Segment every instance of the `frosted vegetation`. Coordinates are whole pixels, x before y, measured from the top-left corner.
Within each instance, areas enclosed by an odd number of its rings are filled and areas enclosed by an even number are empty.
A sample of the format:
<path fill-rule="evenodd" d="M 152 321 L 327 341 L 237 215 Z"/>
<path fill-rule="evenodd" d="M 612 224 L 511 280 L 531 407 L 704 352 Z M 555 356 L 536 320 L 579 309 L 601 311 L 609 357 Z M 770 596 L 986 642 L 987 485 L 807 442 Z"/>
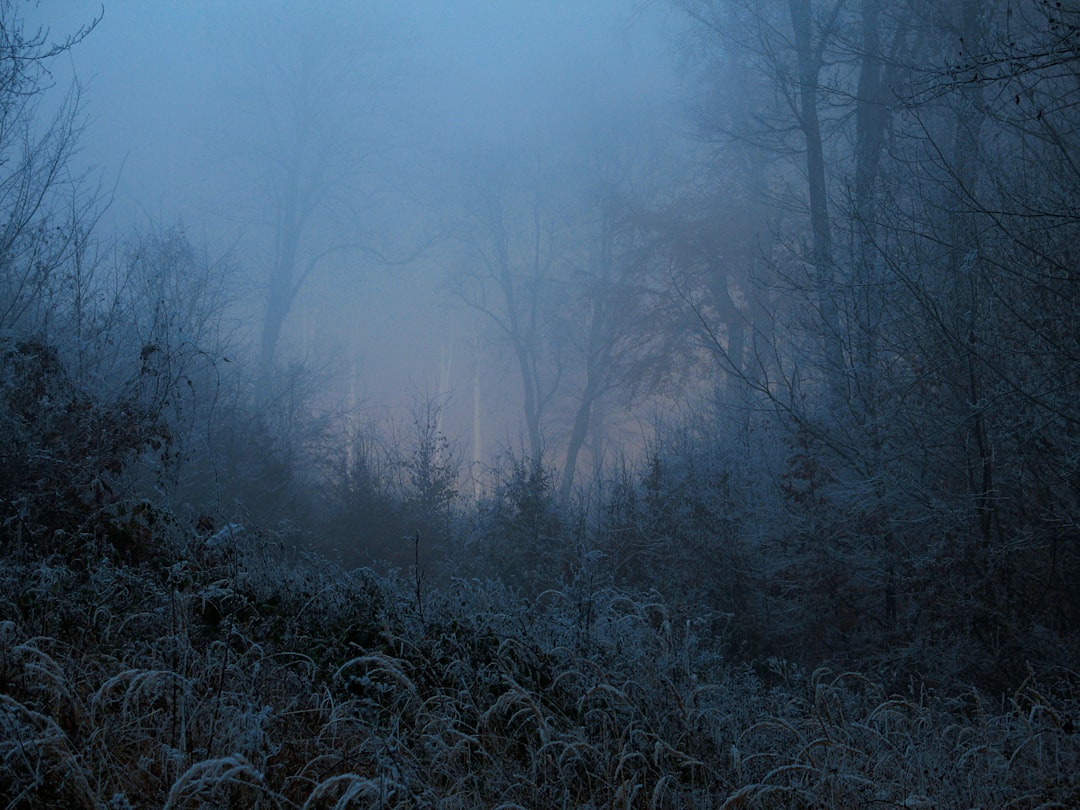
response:
<path fill-rule="evenodd" d="M 0 0 L 0 808 L 576 808 L 1075 807 L 1080 805 L 1080 290 L 1077 286 L 1077 10 L 1022 2 L 1007 42 L 980 28 L 980 47 L 896 107 L 888 155 L 850 149 L 851 205 L 823 211 L 813 189 L 803 229 L 760 261 L 770 281 L 727 302 L 746 317 L 741 334 L 702 274 L 701 236 L 724 226 L 700 196 L 632 216 L 642 263 L 661 263 L 678 289 L 651 316 L 679 320 L 678 339 L 698 348 L 696 385 L 659 391 L 671 406 L 640 454 L 569 481 L 544 454 L 506 450 L 476 492 L 462 473 L 461 450 L 442 433 L 440 400 L 420 401 L 394 430 L 314 410 L 309 399 L 319 380 L 308 366 L 262 367 L 231 322 L 227 263 L 195 249 L 182 226 L 156 228 L 109 242 L 93 230 L 101 205 L 92 185 L 67 172 L 79 130 L 78 93 L 45 107 L 49 60 L 80 41 L 54 43 L 20 27 L 15 0 Z M 971 151 L 959 163 L 933 147 L 946 129 Z M 677 4 L 699 22 L 728 4 Z M 964 130 L 977 107 L 983 134 L 965 145 Z M 803 116 L 799 136 L 812 154 L 810 122 Z M 732 13 L 724 24 L 764 23 Z"/>
<path fill-rule="evenodd" d="M 285 567 L 265 542 L 241 542 L 211 550 L 174 528 L 156 532 L 157 560 L 144 566 L 97 561 L 4 562 L 0 585 L 6 619 L 0 625 L 0 682 L 3 686 L 0 749 L 7 806 L 18 807 L 732 807 L 1049 807 L 1074 805 L 1080 755 L 1071 723 L 1079 704 L 1075 683 L 1057 673 L 1024 673 L 1003 697 L 913 682 L 891 691 L 878 678 L 840 669 L 806 670 L 777 658 L 762 662 L 763 671 L 724 655 L 697 615 L 672 615 L 665 605 L 597 581 L 586 566 L 573 581 L 524 603 L 514 590 L 494 581 L 449 580 L 430 590 L 361 570 L 348 572 L 312 557 Z"/>

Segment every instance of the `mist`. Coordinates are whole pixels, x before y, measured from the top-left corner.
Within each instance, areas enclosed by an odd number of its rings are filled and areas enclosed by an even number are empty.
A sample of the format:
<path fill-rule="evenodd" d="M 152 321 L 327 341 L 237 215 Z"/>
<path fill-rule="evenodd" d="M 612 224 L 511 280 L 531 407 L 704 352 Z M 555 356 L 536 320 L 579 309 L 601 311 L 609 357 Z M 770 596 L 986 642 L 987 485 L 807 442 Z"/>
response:
<path fill-rule="evenodd" d="M 460 266 L 453 221 L 462 204 L 461 183 L 477 161 L 529 162 L 538 148 L 552 153 L 551 185 L 580 153 L 605 151 L 613 115 L 635 127 L 641 120 L 673 137 L 681 125 L 670 48 L 655 14 L 625 2 L 565 3 L 321 3 L 312 8 L 289 3 L 156 4 L 108 3 L 91 36 L 53 68 L 56 85 L 80 84 L 87 125 L 76 162 L 99 178 L 109 200 L 103 224 L 117 233 L 180 222 L 200 248 L 231 257 L 240 333 L 255 353 L 274 236 L 268 197 L 279 127 L 292 126 L 289 93 L 308 92 L 304 110 L 321 141 L 316 148 L 335 152 L 341 177 L 311 220 L 307 254 L 348 242 L 305 281 L 283 324 L 282 359 L 303 359 L 329 374 L 315 400 L 324 409 L 361 406 L 391 416 L 417 397 L 442 395 L 456 435 L 468 431 L 472 396 L 468 367 L 474 363 L 479 318 L 453 295 L 454 275 Z M 502 359 L 494 358 L 484 384 L 486 444 L 516 442 L 522 432 Z M 55 39 L 99 15 L 93 4 L 61 1 L 30 10 L 27 22 L 47 27 Z M 288 85 L 290 73 L 306 61 L 314 72 L 306 91 Z"/>
<path fill-rule="evenodd" d="M 350 806 L 358 801 L 405 807 L 1076 806 L 1079 793 L 1080 584 L 1080 9 L 1042 0 L 372 0 L 0 1 L 0 804 L 13 807 Z"/>

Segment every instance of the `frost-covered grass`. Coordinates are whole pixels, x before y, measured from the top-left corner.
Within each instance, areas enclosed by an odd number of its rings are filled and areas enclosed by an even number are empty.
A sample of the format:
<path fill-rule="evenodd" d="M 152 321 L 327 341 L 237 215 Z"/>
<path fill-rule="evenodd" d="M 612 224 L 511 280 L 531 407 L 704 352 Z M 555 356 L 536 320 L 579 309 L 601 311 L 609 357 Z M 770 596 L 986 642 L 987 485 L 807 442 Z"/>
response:
<path fill-rule="evenodd" d="M 421 612 L 413 580 L 338 569 L 317 559 L 280 564 L 252 546 L 245 555 L 191 548 L 141 565 L 6 559 L 0 566 L 0 807 L 128 808 L 564 807 L 673 808 L 700 807 L 1072 807 L 1080 804 L 1080 677 L 1070 671 L 1030 678 L 1007 700 L 975 694 L 890 694 L 859 673 L 786 670 L 780 684 L 767 688 L 751 670 L 722 661 L 714 645 L 671 618 L 667 606 L 614 589 L 552 591 L 525 604 L 497 582 L 453 581 L 423 590 Z"/>

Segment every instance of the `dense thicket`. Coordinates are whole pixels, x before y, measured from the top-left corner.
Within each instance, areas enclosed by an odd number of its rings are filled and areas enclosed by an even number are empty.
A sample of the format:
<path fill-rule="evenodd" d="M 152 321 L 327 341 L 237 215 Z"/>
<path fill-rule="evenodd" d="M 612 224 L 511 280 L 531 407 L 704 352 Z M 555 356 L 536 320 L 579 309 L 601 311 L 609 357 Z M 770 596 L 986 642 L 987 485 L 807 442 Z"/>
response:
<path fill-rule="evenodd" d="M 1066 664 L 1074 657 L 1077 628 L 1077 368 L 1075 214 L 1077 12 L 1065 3 L 816 4 L 804 1 L 787 4 L 685 3 L 695 26 L 704 79 L 698 121 L 719 159 L 740 169 L 721 178 L 767 231 L 755 263 L 729 262 L 713 218 L 700 215 L 688 220 L 701 236 L 668 245 L 667 252 L 691 270 L 706 340 L 730 381 L 721 407 L 752 414 L 711 428 L 718 453 L 745 446 L 757 460 L 733 492 L 736 503 L 764 476 L 773 480 L 767 497 L 739 516 L 756 527 L 723 546 L 750 554 L 743 567 L 764 615 L 783 616 L 768 635 L 799 644 L 808 655 L 907 660 L 924 673 L 943 661 L 948 672 L 991 688 L 1007 687 L 1027 663 Z M 766 81 L 779 91 L 749 107 L 724 78 L 750 65 L 749 81 Z M 722 471 L 725 478 L 747 469 L 737 464 Z M 735 288 L 746 300 L 733 305 Z"/>

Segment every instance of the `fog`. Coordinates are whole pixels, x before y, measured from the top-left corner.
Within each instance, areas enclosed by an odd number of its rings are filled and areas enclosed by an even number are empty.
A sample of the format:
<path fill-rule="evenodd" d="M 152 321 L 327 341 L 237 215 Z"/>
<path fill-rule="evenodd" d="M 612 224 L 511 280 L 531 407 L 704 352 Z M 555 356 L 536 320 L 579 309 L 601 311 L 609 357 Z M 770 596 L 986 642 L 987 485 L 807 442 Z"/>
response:
<path fill-rule="evenodd" d="M 378 2 L 0 0 L 0 680 L 4 713 L 0 793 L 28 806 L 312 806 L 367 796 L 416 807 L 713 806 L 766 799 L 824 806 L 1077 806 L 1080 616 L 1080 7 L 1046 0 L 386 0 Z"/>
<path fill-rule="evenodd" d="M 52 68 L 57 87 L 79 82 L 86 125 L 76 163 L 98 178 L 110 202 L 102 225 L 117 235 L 181 223 L 199 248 L 229 257 L 242 341 L 254 363 L 266 304 L 267 265 L 274 263 L 276 185 L 293 127 L 306 117 L 308 147 L 328 158 L 313 210 L 302 228 L 297 265 L 326 249 L 333 251 L 304 282 L 285 318 L 277 363 L 301 360 L 321 373 L 315 404 L 325 409 L 358 408 L 391 420 L 419 398 L 440 397 L 454 439 L 473 441 L 472 369 L 479 351 L 489 355 L 482 378 L 485 452 L 523 437 L 513 363 L 491 335 L 491 327 L 454 292 L 462 269 L 461 216 L 475 177 L 489 166 L 546 162 L 532 182 L 554 192 L 588 158 L 647 122 L 651 138 L 673 138 L 682 126 L 674 64 L 661 13 L 627 2 L 465 2 L 266 3 L 109 3 L 51 2 L 28 10 L 28 21 L 61 38 L 100 15 L 94 31 Z M 566 429 L 552 423 L 552 440 L 561 444 Z"/>

